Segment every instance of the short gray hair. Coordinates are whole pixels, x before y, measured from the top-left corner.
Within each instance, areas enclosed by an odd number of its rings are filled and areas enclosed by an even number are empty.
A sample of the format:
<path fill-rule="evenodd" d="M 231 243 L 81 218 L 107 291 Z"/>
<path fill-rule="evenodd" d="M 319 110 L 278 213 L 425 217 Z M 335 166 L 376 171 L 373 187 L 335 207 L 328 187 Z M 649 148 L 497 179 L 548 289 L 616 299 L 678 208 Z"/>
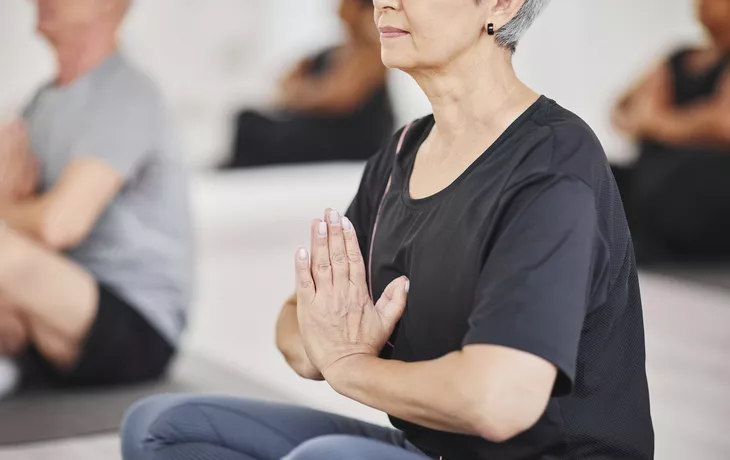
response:
<path fill-rule="evenodd" d="M 513 52 L 515 51 L 518 42 L 533 23 L 542 10 L 546 7 L 550 0 L 526 0 L 516 15 L 506 24 L 497 31 L 495 35 L 496 43 L 501 47 Z M 483 0 L 475 0 L 479 4 Z"/>

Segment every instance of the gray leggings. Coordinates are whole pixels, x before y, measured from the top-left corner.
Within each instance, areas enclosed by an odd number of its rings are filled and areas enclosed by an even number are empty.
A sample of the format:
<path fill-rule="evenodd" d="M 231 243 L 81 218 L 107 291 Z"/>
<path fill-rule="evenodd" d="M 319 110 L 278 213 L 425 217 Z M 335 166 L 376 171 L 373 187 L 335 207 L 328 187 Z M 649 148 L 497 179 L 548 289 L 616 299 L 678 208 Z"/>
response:
<path fill-rule="evenodd" d="M 139 402 L 128 411 L 123 425 L 122 448 L 124 460 L 374 460 L 424 460 L 429 459 L 406 440 L 403 432 L 307 408 L 250 400 L 222 397 L 205 397 L 178 395 L 166 395 L 153 397 Z"/>

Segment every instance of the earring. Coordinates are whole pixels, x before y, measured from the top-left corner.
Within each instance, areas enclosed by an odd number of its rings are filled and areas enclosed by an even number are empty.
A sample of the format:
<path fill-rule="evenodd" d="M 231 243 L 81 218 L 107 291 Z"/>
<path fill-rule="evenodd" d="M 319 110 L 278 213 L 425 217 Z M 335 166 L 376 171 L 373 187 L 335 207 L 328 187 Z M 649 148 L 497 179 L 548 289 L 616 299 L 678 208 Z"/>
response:
<path fill-rule="evenodd" d="M 489 23 L 487 27 L 488 36 L 489 35 L 493 35 L 495 34 L 494 25 L 493 23 Z"/>

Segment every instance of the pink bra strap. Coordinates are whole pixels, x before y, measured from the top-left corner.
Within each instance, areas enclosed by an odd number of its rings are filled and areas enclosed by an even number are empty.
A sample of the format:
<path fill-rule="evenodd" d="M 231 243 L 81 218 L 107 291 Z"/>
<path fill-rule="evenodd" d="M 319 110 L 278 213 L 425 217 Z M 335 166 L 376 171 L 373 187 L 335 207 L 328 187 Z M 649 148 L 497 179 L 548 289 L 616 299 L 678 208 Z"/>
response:
<path fill-rule="evenodd" d="M 370 295 L 373 298 L 372 277 L 372 264 L 373 246 L 374 242 L 379 219 L 384 200 L 388 193 L 392 182 L 392 173 L 388 180 L 385 190 L 379 204 L 371 234 L 370 244 L 369 244 L 368 267 L 368 275 Z M 399 139 L 395 152 L 396 156 L 399 154 L 404 142 L 407 133 L 412 124 L 410 122 L 403 130 Z M 374 303 L 377 300 L 373 299 Z"/>

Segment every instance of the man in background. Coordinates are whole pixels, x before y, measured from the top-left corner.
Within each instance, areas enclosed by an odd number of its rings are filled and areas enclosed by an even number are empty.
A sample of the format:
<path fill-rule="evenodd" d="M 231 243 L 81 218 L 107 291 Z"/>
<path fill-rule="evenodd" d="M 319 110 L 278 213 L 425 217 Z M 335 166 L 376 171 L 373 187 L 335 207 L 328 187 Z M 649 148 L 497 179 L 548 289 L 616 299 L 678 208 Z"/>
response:
<path fill-rule="evenodd" d="M 129 7 L 129 0 L 37 0 L 38 29 L 55 51 L 58 67 L 54 81 L 41 87 L 23 113 L 23 119 L 0 128 L 0 268 L 0 391 L 12 388 L 14 369 L 19 369 L 25 383 L 37 382 L 66 385 L 98 385 L 134 382 L 155 378 L 164 373 L 183 328 L 190 297 L 191 271 L 191 244 L 186 181 L 178 148 L 158 89 L 117 50 L 117 31 Z"/>

